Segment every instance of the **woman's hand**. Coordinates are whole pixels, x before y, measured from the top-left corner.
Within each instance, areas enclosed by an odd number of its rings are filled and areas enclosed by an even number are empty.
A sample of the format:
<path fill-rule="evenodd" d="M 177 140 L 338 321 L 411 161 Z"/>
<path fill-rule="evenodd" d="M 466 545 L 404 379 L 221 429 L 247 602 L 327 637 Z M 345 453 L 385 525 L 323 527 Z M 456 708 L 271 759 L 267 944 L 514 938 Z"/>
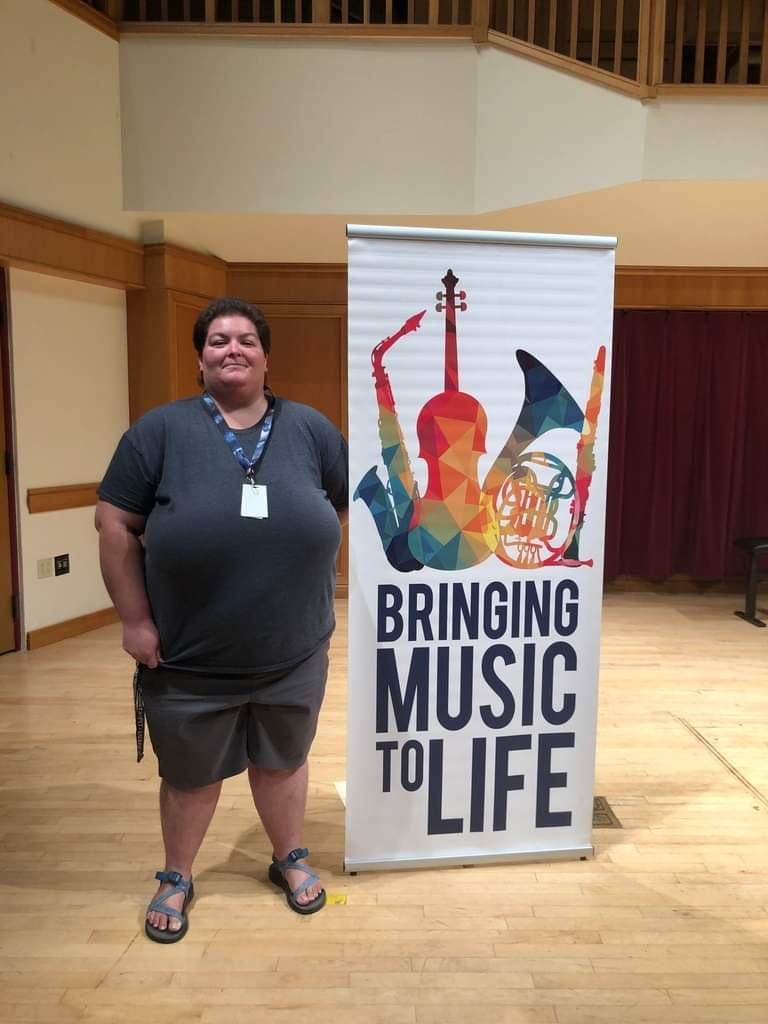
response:
<path fill-rule="evenodd" d="M 155 625 L 150 619 L 136 624 L 123 624 L 123 649 L 135 660 L 151 669 L 157 668 L 160 660 L 159 635 Z"/>

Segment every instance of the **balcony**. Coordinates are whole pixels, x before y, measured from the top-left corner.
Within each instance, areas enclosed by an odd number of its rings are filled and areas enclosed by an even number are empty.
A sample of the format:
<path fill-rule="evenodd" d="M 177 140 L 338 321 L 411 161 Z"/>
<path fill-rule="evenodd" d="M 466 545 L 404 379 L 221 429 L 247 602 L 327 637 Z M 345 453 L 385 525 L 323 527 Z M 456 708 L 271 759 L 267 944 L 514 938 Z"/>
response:
<path fill-rule="evenodd" d="M 614 89 L 643 97 L 667 93 L 727 94 L 768 92 L 768 0 L 52 0 L 113 33 L 189 34 L 405 38 L 465 38 L 479 45 L 493 45 L 589 78 Z"/>

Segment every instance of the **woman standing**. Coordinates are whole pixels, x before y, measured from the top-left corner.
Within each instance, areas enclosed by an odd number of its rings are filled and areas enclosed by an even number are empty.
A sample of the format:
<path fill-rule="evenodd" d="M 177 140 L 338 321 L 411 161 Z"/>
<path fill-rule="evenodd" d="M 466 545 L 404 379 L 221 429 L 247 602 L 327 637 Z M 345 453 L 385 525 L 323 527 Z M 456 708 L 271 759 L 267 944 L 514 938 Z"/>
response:
<path fill-rule="evenodd" d="M 192 334 L 205 390 L 203 396 L 180 400 L 150 411 L 123 435 L 100 487 L 96 516 L 103 577 L 123 624 L 123 647 L 137 662 L 151 740 L 159 761 L 161 822 L 166 860 L 158 891 L 148 908 L 145 931 L 156 942 L 174 942 L 183 937 L 188 927 L 186 909 L 193 895 L 192 865 L 215 809 L 223 779 L 247 769 L 255 805 L 274 849 L 269 878 L 285 890 L 290 907 L 303 915 L 322 909 L 326 896 L 301 847 L 308 774 L 307 760 L 325 687 L 328 643 L 334 626 L 333 601 L 340 524 L 347 505 L 347 458 L 344 438 L 324 416 L 309 407 L 275 397 L 264 387 L 270 344 L 269 327 L 260 311 L 237 299 L 219 299 L 201 313 Z"/>

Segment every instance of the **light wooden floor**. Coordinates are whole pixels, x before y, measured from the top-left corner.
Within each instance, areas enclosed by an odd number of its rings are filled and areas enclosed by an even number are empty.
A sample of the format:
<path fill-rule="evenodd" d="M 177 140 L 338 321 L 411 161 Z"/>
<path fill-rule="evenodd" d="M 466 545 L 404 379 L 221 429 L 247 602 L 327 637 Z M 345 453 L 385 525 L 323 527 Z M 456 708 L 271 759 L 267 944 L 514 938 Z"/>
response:
<path fill-rule="evenodd" d="M 32 653 L 0 658 L 0 892 L 0 1022 L 203 1022 L 207 1024 L 332 1022 L 384 1022 L 388 1024 L 653 1022 L 768 1022 L 768 634 L 733 617 L 738 596 L 613 595 L 606 598 L 596 792 L 608 798 L 625 829 L 597 831 L 594 861 L 344 876 L 339 872 L 343 849 L 343 810 L 332 784 L 344 778 L 345 606 L 341 605 L 330 692 L 315 749 L 306 839 L 330 893 L 348 897 L 314 917 L 299 919 L 264 880 L 269 851 L 242 778 L 228 782 L 196 869 L 198 892 L 188 937 L 177 946 L 159 947 L 142 937 L 142 912 L 162 858 L 156 819 L 154 757 L 134 764 L 130 670 L 115 626 Z"/>

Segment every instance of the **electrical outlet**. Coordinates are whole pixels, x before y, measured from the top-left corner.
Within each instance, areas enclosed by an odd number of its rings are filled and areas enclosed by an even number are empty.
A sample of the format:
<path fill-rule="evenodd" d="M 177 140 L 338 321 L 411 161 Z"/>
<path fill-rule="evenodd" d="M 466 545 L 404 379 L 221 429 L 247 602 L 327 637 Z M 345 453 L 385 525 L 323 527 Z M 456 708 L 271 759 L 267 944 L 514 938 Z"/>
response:
<path fill-rule="evenodd" d="M 48 558 L 39 559 L 37 562 L 37 579 L 43 579 L 52 577 L 54 573 L 53 558 L 48 557 Z"/>
<path fill-rule="evenodd" d="M 69 554 L 63 554 L 61 555 L 54 556 L 54 572 L 55 576 L 67 574 L 70 572 Z"/>

